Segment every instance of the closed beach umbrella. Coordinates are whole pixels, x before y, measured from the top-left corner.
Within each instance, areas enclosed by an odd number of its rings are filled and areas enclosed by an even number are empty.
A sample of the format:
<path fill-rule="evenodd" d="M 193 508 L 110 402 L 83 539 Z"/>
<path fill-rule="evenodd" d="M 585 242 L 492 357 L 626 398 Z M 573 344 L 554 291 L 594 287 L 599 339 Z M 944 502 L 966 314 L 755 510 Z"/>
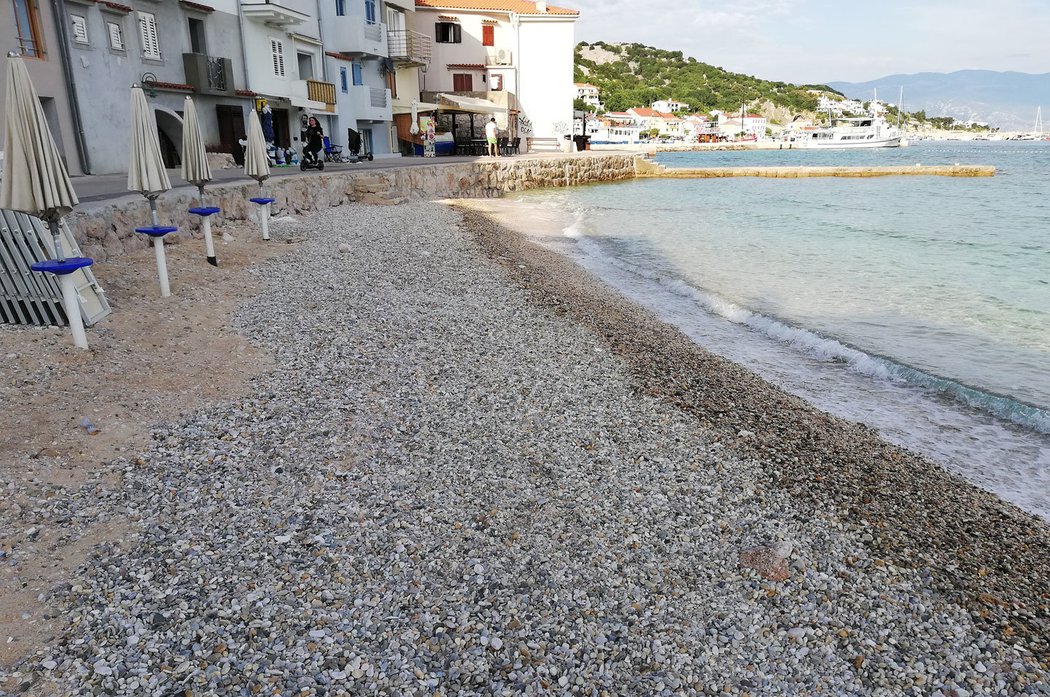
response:
<path fill-rule="evenodd" d="M 270 176 L 270 169 L 267 154 L 267 149 L 258 114 L 254 109 L 249 114 L 249 128 L 244 168 L 245 174 L 261 183 Z"/>
<path fill-rule="evenodd" d="M 201 216 L 201 225 L 206 247 L 206 257 L 209 264 L 217 265 L 211 231 L 210 216 L 221 209 L 213 207 L 207 207 L 204 198 L 204 186 L 213 179 L 198 118 L 195 105 L 191 97 L 186 96 L 183 123 L 182 178 L 197 186 L 199 191 L 199 206 L 190 208 L 189 212 Z"/>
<path fill-rule="evenodd" d="M 0 208 L 20 211 L 47 221 L 54 243 L 54 260 L 33 264 L 33 270 L 58 274 L 63 297 L 63 306 L 76 346 L 87 348 L 76 288 L 70 274 L 77 269 L 91 264 L 93 260 L 83 257 L 65 258 L 59 228 L 59 219 L 71 211 L 78 200 L 48 126 L 28 72 L 20 56 L 11 52 L 7 58 L 4 133 L 5 173 L 0 183 Z"/>
<path fill-rule="evenodd" d="M 412 135 L 418 134 L 420 130 L 418 123 L 418 100 L 413 99 L 411 103 L 411 125 L 409 130 Z"/>
<path fill-rule="evenodd" d="M 147 103 L 145 95 L 139 85 L 133 85 L 131 89 L 131 136 L 127 190 L 140 192 L 149 202 L 151 213 L 151 226 L 138 227 L 135 231 L 152 237 L 156 258 L 162 298 L 170 296 L 163 239 L 163 235 L 176 231 L 176 227 L 159 225 L 156 207 L 156 197 L 172 188 L 163 162 L 155 118 Z"/>
<path fill-rule="evenodd" d="M 264 195 L 263 188 L 263 183 L 270 175 L 270 168 L 267 155 L 267 147 L 257 111 L 253 109 L 249 115 L 249 125 L 244 170 L 246 175 L 258 181 L 260 189 L 259 196 L 251 198 L 251 201 L 260 205 L 260 224 L 263 240 L 270 240 L 268 229 L 269 205 L 274 200 Z"/>
<path fill-rule="evenodd" d="M 136 85 L 131 88 L 131 136 L 129 166 L 127 185 L 128 191 L 137 191 L 149 199 L 154 199 L 171 188 L 171 184 L 163 163 L 155 118 L 140 87 Z"/>

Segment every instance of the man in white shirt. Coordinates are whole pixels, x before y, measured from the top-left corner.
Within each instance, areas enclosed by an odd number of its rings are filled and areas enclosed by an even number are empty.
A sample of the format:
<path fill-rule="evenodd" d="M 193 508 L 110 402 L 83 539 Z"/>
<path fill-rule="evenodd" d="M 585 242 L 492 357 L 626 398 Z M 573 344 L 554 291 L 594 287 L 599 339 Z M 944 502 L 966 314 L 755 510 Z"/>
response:
<path fill-rule="evenodd" d="M 499 157 L 497 145 L 497 126 L 495 118 L 493 116 L 485 126 L 485 132 L 488 148 L 488 155 L 494 157 Z"/>

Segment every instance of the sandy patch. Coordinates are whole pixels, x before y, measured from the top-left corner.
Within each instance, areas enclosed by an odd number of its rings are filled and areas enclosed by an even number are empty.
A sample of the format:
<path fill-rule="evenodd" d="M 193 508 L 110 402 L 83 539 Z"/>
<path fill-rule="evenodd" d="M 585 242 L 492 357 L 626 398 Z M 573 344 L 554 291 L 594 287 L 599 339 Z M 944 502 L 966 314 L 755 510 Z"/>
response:
<path fill-rule="evenodd" d="M 153 251 L 149 249 L 93 267 L 114 312 L 87 330 L 89 350 L 74 348 L 67 329 L 0 325 L 0 406 L 4 414 L 4 428 L 0 430 L 0 666 L 8 667 L 60 634 L 63 622 L 49 599 L 98 543 L 121 540 L 126 531 L 118 521 L 86 521 L 83 515 L 54 519 L 38 503 L 56 497 L 88 497 L 121 485 L 118 472 L 108 464 L 118 458 L 132 458 L 148 442 L 150 426 L 243 393 L 247 379 L 272 367 L 272 357 L 257 350 L 229 325 L 232 312 L 256 291 L 257 281 L 248 269 L 295 247 L 280 241 L 262 244 L 251 225 L 229 224 L 215 232 L 219 268 L 206 264 L 202 241 L 185 238 L 167 246 L 172 297 L 160 298 Z M 79 424 L 85 418 L 100 430 L 93 436 Z M 217 236 L 229 231 L 236 240 L 222 243 Z"/>

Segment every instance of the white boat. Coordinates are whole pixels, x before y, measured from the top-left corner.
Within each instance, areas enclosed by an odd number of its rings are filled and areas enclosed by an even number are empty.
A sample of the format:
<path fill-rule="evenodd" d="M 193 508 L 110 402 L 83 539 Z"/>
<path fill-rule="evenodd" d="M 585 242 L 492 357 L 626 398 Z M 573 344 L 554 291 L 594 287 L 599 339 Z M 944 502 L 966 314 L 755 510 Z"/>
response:
<path fill-rule="evenodd" d="M 794 148 L 839 149 L 901 147 L 901 132 L 880 116 L 865 116 L 863 117 L 842 117 L 833 119 L 831 126 L 797 134 L 794 139 Z"/>

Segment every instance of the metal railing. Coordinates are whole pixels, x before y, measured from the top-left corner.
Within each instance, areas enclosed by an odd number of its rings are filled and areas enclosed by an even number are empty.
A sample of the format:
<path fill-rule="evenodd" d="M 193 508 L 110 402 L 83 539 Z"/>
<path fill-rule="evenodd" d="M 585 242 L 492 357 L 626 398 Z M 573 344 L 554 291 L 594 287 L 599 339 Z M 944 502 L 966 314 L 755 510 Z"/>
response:
<path fill-rule="evenodd" d="M 194 53 L 187 53 L 183 55 L 184 70 L 187 84 L 191 85 L 197 92 L 205 94 L 225 94 L 232 95 L 234 86 L 233 80 L 231 59 Z"/>
<path fill-rule="evenodd" d="M 431 40 L 429 36 L 410 30 L 390 30 L 388 34 L 388 43 L 389 55 L 392 59 L 413 62 L 429 62 L 432 54 Z"/>
<path fill-rule="evenodd" d="M 218 91 L 227 91 L 227 72 L 225 59 L 207 56 L 207 82 L 210 89 Z"/>
<path fill-rule="evenodd" d="M 313 80 L 306 80 L 307 88 L 307 95 L 309 100 L 321 102 L 331 105 L 336 104 L 336 90 L 335 85 L 331 83 Z"/>

